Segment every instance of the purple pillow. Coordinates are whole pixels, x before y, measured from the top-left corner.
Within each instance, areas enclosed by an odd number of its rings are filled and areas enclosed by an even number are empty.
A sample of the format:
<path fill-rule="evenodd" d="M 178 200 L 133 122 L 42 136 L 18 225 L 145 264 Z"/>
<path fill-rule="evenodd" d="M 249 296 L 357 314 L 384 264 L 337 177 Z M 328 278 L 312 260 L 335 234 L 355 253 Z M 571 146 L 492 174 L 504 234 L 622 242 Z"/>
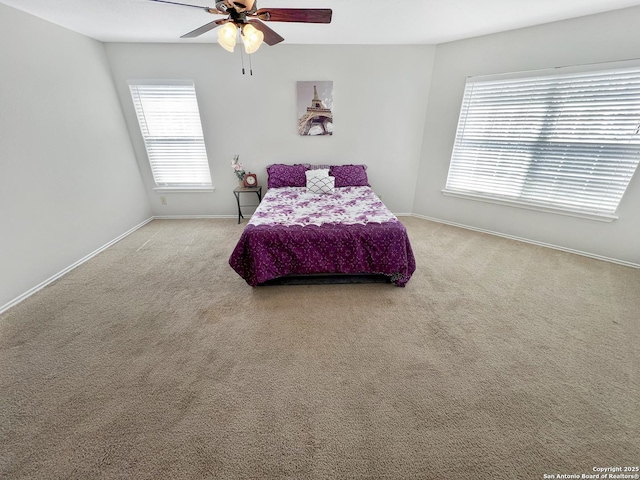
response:
<path fill-rule="evenodd" d="M 267 169 L 268 179 L 268 188 L 293 187 L 306 187 L 306 182 L 305 167 L 301 165 L 295 165 L 276 164 L 270 165 Z"/>
<path fill-rule="evenodd" d="M 366 172 L 366 165 L 344 165 L 340 166 L 331 166 L 329 174 L 335 177 L 335 187 L 360 186 L 369 186 L 368 179 Z"/>

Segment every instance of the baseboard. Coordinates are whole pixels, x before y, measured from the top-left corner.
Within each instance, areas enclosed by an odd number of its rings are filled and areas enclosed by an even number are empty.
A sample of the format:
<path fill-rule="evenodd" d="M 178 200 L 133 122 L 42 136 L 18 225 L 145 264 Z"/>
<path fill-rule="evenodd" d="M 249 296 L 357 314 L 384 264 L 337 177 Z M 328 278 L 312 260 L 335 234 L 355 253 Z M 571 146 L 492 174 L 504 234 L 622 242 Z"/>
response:
<path fill-rule="evenodd" d="M 160 215 L 151 217 L 154 220 L 163 220 L 186 219 L 225 219 L 229 218 L 233 219 L 237 219 L 239 215 L 234 215 Z M 251 215 L 244 215 L 245 218 L 249 218 Z"/>
<path fill-rule="evenodd" d="M 21 295 L 4 305 L 0 306 L 0 314 L 3 313 L 53 282 L 87 261 L 116 243 L 148 223 L 155 218 L 151 217 L 127 231 L 96 250 L 87 255 L 61 271 L 37 285 Z"/>
<path fill-rule="evenodd" d="M 586 257 L 634 268 L 640 268 L 640 264 L 633 263 L 618 259 L 598 255 L 543 242 L 533 240 L 519 237 L 498 232 L 483 229 L 448 221 L 416 214 L 412 214 L 411 216 L 422 219 L 461 228 L 478 232 L 492 235 L 544 247 L 579 255 Z"/>

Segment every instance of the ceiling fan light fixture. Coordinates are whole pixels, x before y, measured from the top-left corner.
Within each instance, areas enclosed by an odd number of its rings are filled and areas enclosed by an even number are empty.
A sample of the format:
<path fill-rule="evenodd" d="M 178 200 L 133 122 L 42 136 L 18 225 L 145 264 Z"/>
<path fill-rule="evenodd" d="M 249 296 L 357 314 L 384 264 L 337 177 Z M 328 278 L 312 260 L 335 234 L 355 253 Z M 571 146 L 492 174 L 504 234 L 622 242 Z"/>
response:
<path fill-rule="evenodd" d="M 218 42 L 226 51 L 233 52 L 236 44 L 237 30 L 236 25 L 232 22 L 227 22 L 218 32 Z"/>
<path fill-rule="evenodd" d="M 241 37 L 247 54 L 251 54 L 258 50 L 262 44 L 264 39 L 264 33 L 256 28 L 250 24 L 243 24 L 241 31 Z"/>

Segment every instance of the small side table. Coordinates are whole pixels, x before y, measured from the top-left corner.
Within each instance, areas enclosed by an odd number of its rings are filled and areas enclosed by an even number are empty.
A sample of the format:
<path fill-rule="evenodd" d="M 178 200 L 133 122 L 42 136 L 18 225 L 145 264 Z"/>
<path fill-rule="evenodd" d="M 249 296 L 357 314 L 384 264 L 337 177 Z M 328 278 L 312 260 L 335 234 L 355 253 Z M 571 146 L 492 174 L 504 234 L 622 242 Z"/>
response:
<path fill-rule="evenodd" d="M 246 207 L 258 206 L 261 201 L 262 186 L 259 185 L 254 187 L 236 187 L 233 192 L 236 198 L 238 209 L 238 225 L 244 217 L 241 208 Z M 258 198 L 258 204 L 244 205 L 240 204 L 240 194 L 244 193 L 255 193 Z"/>

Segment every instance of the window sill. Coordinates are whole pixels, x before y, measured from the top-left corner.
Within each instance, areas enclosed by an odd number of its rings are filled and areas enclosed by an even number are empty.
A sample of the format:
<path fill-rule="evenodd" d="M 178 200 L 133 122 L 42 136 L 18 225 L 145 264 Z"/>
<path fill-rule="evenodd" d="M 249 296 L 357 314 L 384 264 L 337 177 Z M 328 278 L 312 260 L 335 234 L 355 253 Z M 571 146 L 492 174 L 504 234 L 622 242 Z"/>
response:
<path fill-rule="evenodd" d="M 604 222 L 612 222 L 618 219 L 618 216 L 611 214 L 600 213 L 581 211 L 576 211 L 528 203 L 519 201 L 486 196 L 479 194 L 444 189 L 440 192 L 444 195 L 495 204 L 508 206 L 555 214 L 582 218 Z"/>
<path fill-rule="evenodd" d="M 154 192 L 161 193 L 202 193 L 213 192 L 216 188 L 212 186 L 195 186 L 163 187 L 158 186 L 153 188 Z"/>

